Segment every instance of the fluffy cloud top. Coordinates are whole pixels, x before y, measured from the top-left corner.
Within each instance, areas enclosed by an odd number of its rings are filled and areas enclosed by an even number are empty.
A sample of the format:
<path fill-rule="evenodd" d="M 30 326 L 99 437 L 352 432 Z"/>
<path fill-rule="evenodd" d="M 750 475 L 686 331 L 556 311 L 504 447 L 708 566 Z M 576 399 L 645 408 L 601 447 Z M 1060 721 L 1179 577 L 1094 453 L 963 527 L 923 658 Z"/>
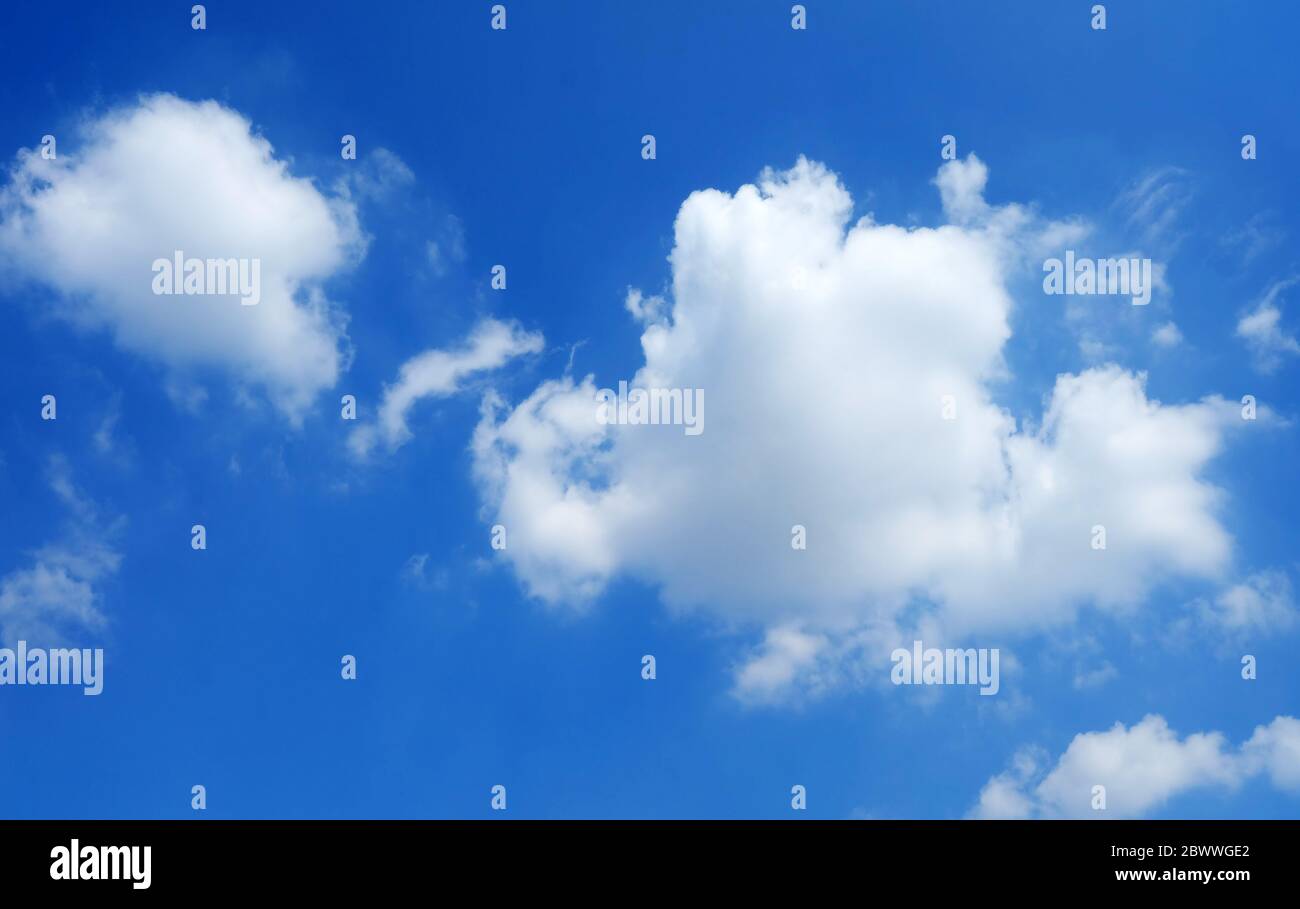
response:
<path fill-rule="evenodd" d="M 349 438 L 349 445 L 355 455 L 364 459 L 381 439 L 390 451 L 403 444 L 412 436 L 407 424 L 407 416 L 412 407 L 422 399 L 448 396 L 458 391 L 463 380 L 474 374 L 498 368 L 512 358 L 542 350 L 543 339 L 540 334 L 526 332 L 516 323 L 487 318 L 480 322 L 461 346 L 453 350 L 429 349 L 411 358 L 401 366 L 397 382 L 385 387 L 376 424 L 358 427 Z"/>
<path fill-rule="evenodd" d="M 364 246 L 352 203 L 323 195 L 310 180 L 295 177 L 244 117 L 214 101 L 191 102 L 169 95 L 153 95 L 84 124 L 79 148 L 64 140 L 54 161 L 30 151 L 21 151 L 0 197 L 0 260 L 13 271 L 59 292 L 58 312 L 83 325 L 108 328 L 120 346 L 180 370 L 217 366 L 249 384 L 261 386 L 286 413 L 296 418 L 319 390 L 332 386 L 344 364 L 342 319 L 321 294 L 320 283 L 356 260 Z M 152 263 L 177 251 L 199 259 L 260 259 L 261 300 L 256 306 L 241 306 L 238 298 L 224 295 L 160 296 L 152 292 Z"/>
<path fill-rule="evenodd" d="M 1265 774 L 1275 787 L 1300 792 L 1300 720 L 1279 715 L 1270 725 L 1257 727 L 1252 737 L 1239 748 L 1234 750 L 1219 732 L 1195 733 L 1180 739 L 1161 716 L 1149 715 L 1129 729 L 1119 722 L 1108 731 L 1078 734 L 1053 768 L 1045 772 L 1043 753 L 1031 748 L 1018 753 L 1007 771 L 989 780 L 969 816 L 980 818 L 1132 818 L 1148 814 L 1176 796 L 1197 789 L 1234 790 L 1251 777 Z M 1094 810 L 1094 786 L 1105 786 L 1106 810 Z"/>
<path fill-rule="evenodd" d="M 1214 514 L 1219 493 L 1201 477 L 1237 412 L 1220 399 L 1168 406 L 1146 396 L 1144 376 L 1110 365 L 1058 378 L 1038 425 L 1021 425 L 991 398 L 990 381 L 1006 375 L 1001 352 L 1010 334 L 1008 273 L 1047 237 L 1071 228 L 1040 222 L 1025 208 L 984 203 L 987 169 L 974 157 L 944 165 L 936 180 L 951 223 L 932 230 L 850 220 L 853 201 L 832 172 L 806 159 L 729 194 L 712 189 L 691 194 L 676 218 L 670 294 L 648 298 L 634 290 L 626 306 L 643 325 L 644 365 L 630 378 L 632 387 L 702 389 L 708 404 L 707 430 L 690 436 L 676 426 L 604 425 L 597 418 L 595 377 L 546 381 L 516 407 L 489 397 L 474 442 L 476 470 L 488 512 L 510 532 L 506 557 L 532 595 L 580 606 L 621 573 L 657 586 L 671 607 L 706 609 L 727 624 L 775 630 L 757 664 L 739 672 L 760 687 L 813 672 L 825 641 L 895 617 L 910 603 L 931 603 L 953 633 L 996 632 L 1067 621 L 1081 603 L 1124 609 L 1138 603 L 1152 584 L 1169 575 L 1216 576 L 1228 562 L 1232 541 Z M 807 550 L 791 548 L 791 527 L 807 528 Z M 1093 525 L 1106 526 L 1107 549 L 1091 549 Z M 945 399 L 955 406 L 955 419 L 942 418 Z"/>

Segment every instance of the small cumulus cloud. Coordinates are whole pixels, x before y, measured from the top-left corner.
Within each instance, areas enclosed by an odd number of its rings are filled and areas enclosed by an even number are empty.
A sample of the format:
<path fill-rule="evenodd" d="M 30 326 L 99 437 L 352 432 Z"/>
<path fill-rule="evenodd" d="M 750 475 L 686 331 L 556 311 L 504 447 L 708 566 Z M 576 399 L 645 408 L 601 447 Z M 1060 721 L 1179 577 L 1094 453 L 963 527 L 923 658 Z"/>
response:
<path fill-rule="evenodd" d="M 1174 322 L 1168 321 L 1157 327 L 1152 333 L 1152 341 L 1156 346 L 1167 349 L 1175 347 L 1182 343 L 1183 339 L 1182 333 Z"/>
<path fill-rule="evenodd" d="M 1220 732 L 1194 733 L 1180 738 L 1162 716 L 1151 714 L 1129 728 L 1118 722 L 1110 730 L 1077 734 L 1053 767 L 1046 751 L 1033 746 L 1016 752 L 1007 770 L 989 779 L 967 816 L 975 818 L 1141 818 L 1154 812 L 1173 798 L 1198 789 L 1230 794 L 1253 777 L 1264 776 L 1278 789 L 1293 793 L 1300 792 L 1300 721 L 1288 716 L 1277 716 L 1270 724 L 1257 727 L 1251 738 L 1235 749 Z M 1098 786 L 1104 789 L 1105 809 L 1094 808 L 1100 804 Z"/>
<path fill-rule="evenodd" d="M 20 151 L 0 194 L 0 264 L 12 275 L 50 287 L 58 293 L 58 314 L 84 328 L 107 330 L 119 347 L 163 364 L 169 371 L 167 387 L 189 388 L 189 374 L 206 369 L 220 369 L 243 385 L 261 388 L 291 420 L 297 421 L 318 392 L 333 385 L 348 361 L 344 314 L 324 294 L 323 283 L 360 260 L 366 247 L 351 200 L 323 194 L 311 180 L 296 176 L 243 115 L 215 101 L 190 101 L 168 94 L 155 94 L 89 119 L 82 125 L 79 145 L 68 144 L 53 161 L 29 150 Z M 171 259 L 178 250 L 188 259 L 258 262 L 260 302 L 245 306 L 228 294 L 155 295 L 153 263 Z M 202 403 L 191 395 L 179 396 L 187 405 Z"/>

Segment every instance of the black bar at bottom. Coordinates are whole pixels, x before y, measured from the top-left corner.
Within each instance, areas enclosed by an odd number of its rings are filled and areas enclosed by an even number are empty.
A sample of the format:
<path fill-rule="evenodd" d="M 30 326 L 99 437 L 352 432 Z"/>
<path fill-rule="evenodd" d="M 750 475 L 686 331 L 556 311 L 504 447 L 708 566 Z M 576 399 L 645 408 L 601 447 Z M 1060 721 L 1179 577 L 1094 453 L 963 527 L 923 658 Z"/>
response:
<path fill-rule="evenodd" d="M 0 876 L 6 897 L 31 889 L 82 896 L 111 891 L 214 895 L 276 892 L 369 893 L 455 881 L 478 882 L 493 892 L 520 887 L 535 894 L 680 895 L 698 891 L 702 883 L 766 892 L 844 881 L 866 888 L 885 881 L 923 886 L 925 893 L 1037 893 L 1101 887 L 1152 893 L 1196 887 L 1227 897 L 1254 883 L 1285 885 L 1292 881 L 1300 821 L 883 821 L 675 822 L 653 821 L 513 821 L 0 821 Z"/>

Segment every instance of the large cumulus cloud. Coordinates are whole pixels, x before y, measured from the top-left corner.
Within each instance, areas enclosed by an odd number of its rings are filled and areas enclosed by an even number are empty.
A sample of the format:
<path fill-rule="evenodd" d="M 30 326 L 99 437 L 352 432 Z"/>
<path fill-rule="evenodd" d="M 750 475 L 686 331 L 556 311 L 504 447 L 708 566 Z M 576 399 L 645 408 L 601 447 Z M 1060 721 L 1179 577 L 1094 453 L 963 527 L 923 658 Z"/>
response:
<path fill-rule="evenodd" d="M 973 157 L 943 166 L 937 179 L 949 224 L 913 229 L 851 218 L 852 199 L 833 173 L 807 159 L 730 193 L 708 190 L 691 194 L 676 217 L 670 289 L 659 297 L 631 291 L 626 307 L 642 324 L 643 363 L 630 380 L 634 386 L 703 389 L 707 417 L 702 435 L 687 435 L 681 427 L 601 425 L 594 401 L 597 390 L 627 376 L 548 380 L 515 406 L 489 397 L 473 444 L 487 516 L 509 530 L 506 558 L 529 592 L 549 602 L 582 606 L 622 574 L 653 584 L 674 610 L 704 610 L 731 627 L 765 630 L 766 645 L 736 676 L 741 692 L 826 676 L 818 661 L 866 635 L 886 668 L 892 635 L 863 631 L 892 627 L 918 603 L 950 634 L 1001 633 L 1068 621 L 1082 604 L 1131 609 L 1163 577 L 1219 575 L 1231 557 L 1231 538 L 1215 515 L 1220 493 L 1202 477 L 1237 412 L 1221 399 L 1164 405 L 1146 394 L 1145 377 L 1112 364 L 1058 378 L 1042 412 L 1020 422 L 995 401 L 991 388 L 1008 374 L 1002 351 L 1011 334 L 1010 273 L 1045 243 L 1070 235 L 1070 224 L 1045 223 L 1028 208 L 985 203 L 986 167 Z M 807 550 L 791 548 L 791 527 L 807 528 Z M 1107 549 L 1091 548 L 1093 526 L 1106 527 Z M 955 419 L 944 419 L 944 401 L 955 405 Z"/>

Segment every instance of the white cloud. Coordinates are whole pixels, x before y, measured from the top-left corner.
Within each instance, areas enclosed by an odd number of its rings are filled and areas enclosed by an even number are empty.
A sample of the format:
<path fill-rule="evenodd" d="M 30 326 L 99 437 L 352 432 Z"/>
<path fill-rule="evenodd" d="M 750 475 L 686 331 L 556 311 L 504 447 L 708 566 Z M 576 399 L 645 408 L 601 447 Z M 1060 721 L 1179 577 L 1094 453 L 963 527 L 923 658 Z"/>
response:
<path fill-rule="evenodd" d="M 1277 716 L 1269 726 L 1259 726 L 1242 748 L 1243 758 L 1248 773 L 1262 772 L 1267 774 L 1273 786 L 1289 792 L 1300 793 L 1300 721 L 1293 717 Z"/>
<path fill-rule="evenodd" d="M 430 553 L 417 553 L 410 556 L 404 564 L 400 574 L 402 581 L 409 586 L 423 590 L 445 590 L 449 580 L 449 575 L 446 569 L 430 565 Z"/>
<path fill-rule="evenodd" d="M 442 221 L 435 238 L 427 242 L 426 250 L 430 265 L 436 276 L 444 276 L 453 265 L 463 262 L 466 256 L 464 230 L 460 220 L 453 215 L 448 215 Z"/>
<path fill-rule="evenodd" d="M 107 401 L 98 424 L 91 437 L 92 445 L 98 454 L 121 466 L 125 466 L 131 463 L 134 443 L 130 436 L 120 430 L 122 415 L 122 394 L 115 391 Z"/>
<path fill-rule="evenodd" d="M 977 805 L 968 813 L 969 817 L 977 819 L 992 819 L 1005 818 L 1020 819 L 1034 816 L 1036 807 L 1032 796 L 1025 791 L 1026 783 L 1038 773 L 1047 756 L 1041 749 L 1025 748 L 1015 754 L 1007 771 L 991 778 L 981 791 Z"/>
<path fill-rule="evenodd" d="M 1256 367 L 1266 374 L 1275 371 L 1287 356 L 1300 354 L 1300 342 L 1281 328 L 1281 311 L 1276 302 L 1282 292 L 1300 281 L 1300 277 L 1294 277 L 1272 284 L 1257 306 L 1239 320 L 1235 334 L 1244 340 L 1254 355 Z"/>
<path fill-rule="evenodd" d="M 401 446 L 412 436 L 407 424 L 408 412 L 422 399 L 450 396 L 460 390 L 463 380 L 474 374 L 496 369 L 514 357 L 541 351 L 544 341 L 540 334 L 526 332 L 516 323 L 487 318 L 476 326 L 464 344 L 453 350 L 429 349 L 413 357 L 402 365 L 396 382 L 385 387 L 377 422 L 358 427 L 350 436 L 349 445 L 355 456 L 365 458 L 381 440 L 390 451 Z"/>
<path fill-rule="evenodd" d="M 1083 690 L 1101 687 L 1118 676 L 1118 671 L 1111 663 L 1105 662 L 1095 669 L 1085 670 L 1081 668 L 1076 672 L 1073 682 L 1073 687 L 1077 690 Z"/>
<path fill-rule="evenodd" d="M 323 195 L 310 180 L 295 177 L 242 115 L 214 101 L 192 102 L 162 93 L 84 123 L 80 148 L 61 141 L 57 160 L 44 160 L 37 152 L 21 151 L 0 197 L 0 260 L 18 275 L 55 289 L 59 314 L 84 326 L 106 328 L 121 348 L 158 360 L 182 375 L 218 367 L 248 385 L 262 387 L 285 413 L 296 419 L 319 391 L 333 385 L 345 364 L 343 317 L 323 296 L 320 283 L 355 262 L 365 249 L 352 202 Z M 178 251 L 195 258 L 260 259 L 261 301 L 245 307 L 232 295 L 158 296 L 152 292 L 152 262 Z M 168 386 L 187 384 L 169 376 Z"/>
<path fill-rule="evenodd" d="M 1181 342 L 1182 336 L 1174 322 L 1168 320 L 1152 332 L 1149 328 L 1149 313 L 1169 309 L 1173 296 L 1173 289 L 1168 280 L 1168 269 L 1165 263 L 1152 260 L 1149 286 L 1142 289 L 1149 298 L 1148 306 L 1132 306 L 1130 296 L 1110 295 L 1106 297 L 1084 296 L 1063 297 L 1066 324 L 1076 336 L 1080 355 L 1088 365 L 1099 365 L 1117 358 L 1130 348 L 1138 337 L 1151 331 L 1151 342 L 1166 349 Z M 1143 250 L 1113 245 L 1104 237 L 1090 237 L 1086 249 L 1074 244 L 1076 255 L 1082 258 L 1146 261 L 1149 257 Z M 1059 246 L 1052 251 L 1056 257 L 1063 255 L 1064 250 Z"/>
<path fill-rule="evenodd" d="M 1146 816 L 1176 796 L 1202 789 L 1230 792 L 1255 775 L 1266 772 L 1275 786 L 1290 791 L 1300 791 L 1300 722 L 1290 717 L 1278 717 L 1268 726 L 1260 726 L 1240 749 L 1233 749 L 1219 732 L 1195 733 L 1180 739 L 1160 715 L 1149 715 L 1131 728 L 1117 722 L 1109 731 L 1078 734 L 1051 770 L 1041 749 L 1025 749 L 1017 753 L 1008 770 L 988 780 L 969 816 L 979 818 L 1130 818 Z M 1105 786 L 1106 810 L 1093 810 L 1094 786 Z"/>
<path fill-rule="evenodd" d="M 805 633 L 796 628 L 773 628 L 768 631 L 760 653 L 738 669 L 735 682 L 736 694 L 744 700 L 769 701 L 788 688 L 797 677 L 814 665 L 817 656 L 828 644 L 824 637 Z"/>
<path fill-rule="evenodd" d="M 1240 256 L 1243 264 L 1248 265 L 1257 257 L 1281 245 L 1286 237 L 1286 232 L 1274 224 L 1275 218 L 1272 212 L 1260 212 L 1252 216 L 1242 227 L 1225 234 L 1220 242 L 1221 247 Z"/>
<path fill-rule="evenodd" d="M 92 438 L 96 450 L 105 455 L 112 454 L 116 444 L 113 436 L 113 432 L 120 417 L 120 413 L 115 403 L 102 419 Z"/>
<path fill-rule="evenodd" d="M 0 579 L 0 642 L 10 645 L 21 639 L 39 646 L 63 643 L 70 634 L 102 628 L 107 621 L 100 608 L 100 595 L 95 584 L 117 571 L 121 556 L 109 543 L 119 522 L 103 522 L 96 506 L 75 488 L 65 461 L 57 456 L 50 461 L 48 477 L 51 488 L 72 517 L 62 540 L 41 547 L 33 553 L 30 565 L 16 569 Z"/>
<path fill-rule="evenodd" d="M 429 558 L 429 553 L 417 553 L 409 557 L 402 570 L 402 577 L 409 581 L 423 581 L 425 576 L 425 567 Z"/>
<path fill-rule="evenodd" d="M 1139 232 L 1145 242 L 1170 249 L 1179 243 L 1182 236 L 1177 227 L 1193 195 L 1186 171 L 1176 167 L 1161 167 L 1148 172 L 1128 186 L 1114 204 L 1124 215 L 1129 226 Z"/>
<path fill-rule="evenodd" d="M 1212 603 L 1200 601 L 1201 612 L 1207 623 L 1229 634 L 1284 629 L 1295 624 L 1297 614 L 1289 578 L 1281 571 L 1271 570 L 1252 574 L 1242 582 L 1231 586 L 1219 593 Z"/>
<path fill-rule="evenodd" d="M 1058 227 L 1042 224 L 1027 208 L 984 204 L 985 167 L 974 158 L 944 165 L 936 179 L 954 226 L 912 229 L 850 218 L 852 200 L 832 173 L 807 160 L 730 194 L 708 189 L 689 196 L 676 218 L 670 304 L 632 292 L 625 305 L 643 325 L 644 364 L 631 379 L 633 386 L 704 389 L 709 411 L 706 432 L 693 437 L 672 426 L 606 426 L 596 422 L 595 377 L 548 380 L 514 408 L 489 396 L 474 441 L 475 468 L 489 518 L 509 529 L 508 560 L 531 595 L 581 608 L 618 575 L 633 576 L 657 587 L 670 608 L 702 610 L 732 628 L 766 631 L 769 643 L 739 675 L 738 691 L 764 688 L 769 680 L 827 677 L 793 641 L 844 641 L 864 628 L 891 624 L 909 604 L 928 603 L 938 610 L 948 635 L 1019 633 L 1070 620 L 1080 605 L 1133 609 L 1153 585 L 1170 576 L 1218 577 L 1229 562 L 1231 539 L 1215 516 L 1220 493 L 1200 476 L 1229 427 L 1240 424 L 1235 407 L 1217 398 L 1186 404 L 1163 404 L 1146 396 L 1144 376 L 1110 365 L 1058 377 L 1039 425 L 1021 425 L 992 399 L 991 382 L 1007 375 L 1001 352 L 1010 334 L 1008 273 Z M 790 548 L 793 524 L 807 527 L 807 551 Z M 1107 529 L 1108 549 L 1090 549 L 1091 527 Z M 944 395 L 955 397 L 957 419 L 940 419 Z M 828 645 L 815 659 L 838 657 L 846 648 Z"/>
<path fill-rule="evenodd" d="M 940 191 L 943 208 L 950 221 L 955 224 L 965 224 L 987 218 L 990 208 L 984 198 L 988 175 L 988 168 L 980 159 L 972 154 L 965 160 L 955 160 L 941 168 L 934 182 Z"/>
<path fill-rule="evenodd" d="M 1164 323 L 1154 330 L 1152 334 L 1152 341 L 1158 346 L 1164 348 L 1174 348 L 1183 342 L 1183 335 L 1174 322 L 1170 321 Z"/>
<path fill-rule="evenodd" d="M 415 179 L 414 173 L 398 155 L 385 148 L 380 147 L 368 154 L 363 154 L 349 170 L 347 180 L 339 186 L 340 192 L 380 203 L 389 203 L 413 184 Z"/>
<path fill-rule="evenodd" d="M 647 325 L 662 321 L 667 304 L 663 297 L 659 295 L 645 296 L 639 289 L 629 288 L 625 300 L 625 307 L 637 322 Z"/>

